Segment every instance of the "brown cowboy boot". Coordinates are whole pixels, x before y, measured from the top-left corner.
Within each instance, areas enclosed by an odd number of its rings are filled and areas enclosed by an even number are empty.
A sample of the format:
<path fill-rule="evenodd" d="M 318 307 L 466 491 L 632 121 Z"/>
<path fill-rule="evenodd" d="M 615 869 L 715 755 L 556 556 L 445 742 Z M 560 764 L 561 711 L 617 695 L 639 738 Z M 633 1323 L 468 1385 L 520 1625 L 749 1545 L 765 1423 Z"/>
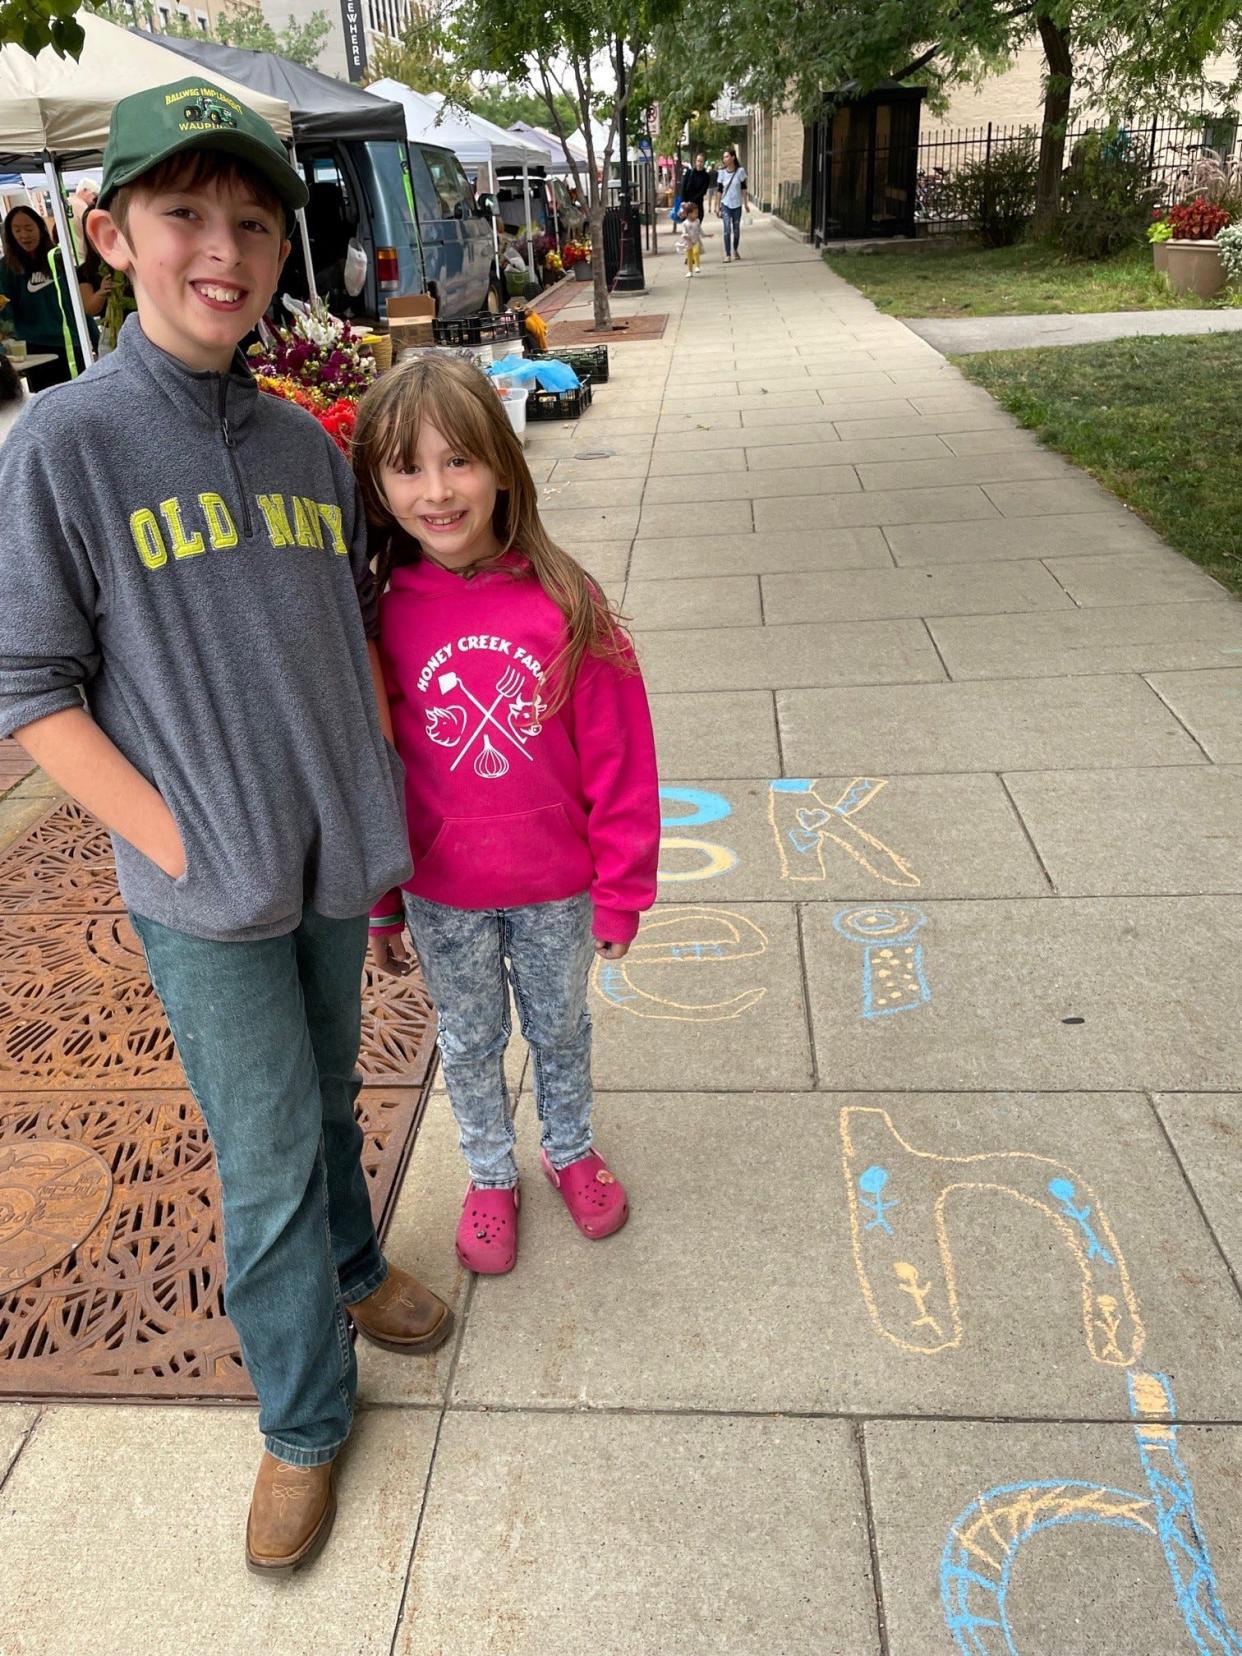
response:
<path fill-rule="evenodd" d="M 246 1533 L 246 1565 L 252 1573 L 273 1578 L 286 1576 L 315 1559 L 329 1537 L 336 1511 L 333 1463 L 310 1467 L 290 1466 L 264 1451 L 253 1493 Z"/>
<path fill-rule="evenodd" d="M 346 1308 L 361 1334 L 372 1343 L 387 1350 L 409 1354 L 429 1354 L 447 1341 L 454 1324 L 453 1313 L 447 1305 L 409 1273 L 391 1266 L 384 1283 L 370 1295 Z"/>

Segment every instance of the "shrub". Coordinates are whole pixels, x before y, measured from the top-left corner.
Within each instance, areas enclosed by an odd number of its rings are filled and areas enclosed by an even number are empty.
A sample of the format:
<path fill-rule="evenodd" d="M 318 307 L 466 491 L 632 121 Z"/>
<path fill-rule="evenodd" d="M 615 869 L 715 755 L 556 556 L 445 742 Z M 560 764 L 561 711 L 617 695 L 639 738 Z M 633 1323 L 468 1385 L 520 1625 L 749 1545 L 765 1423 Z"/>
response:
<path fill-rule="evenodd" d="M 1076 144 L 1061 184 L 1061 212 L 1056 223 L 1056 238 L 1063 249 L 1074 257 L 1104 258 L 1143 238 L 1159 191 L 1149 183 L 1146 162 L 1131 143 L 1129 135 L 1114 128 L 1103 132 L 1090 133 Z"/>
<path fill-rule="evenodd" d="M 1236 283 L 1242 282 L 1242 225 L 1231 225 L 1218 233 L 1216 240 L 1218 252 L 1228 279 Z"/>
<path fill-rule="evenodd" d="M 1176 205 L 1170 209 L 1169 220 L 1174 238 L 1188 240 L 1212 240 L 1230 223 L 1230 215 L 1227 209 L 1207 200 L 1203 195 L 1189 202 Z"/>
<path fill-rule="evenodd" d="M 1020 238 L 1034 212 L 1039 161 L 1033 137 L 1026 134 L 1016 143 L 994 150 L 993 154 L 975 159 L 959 170 L 944 188 L 947 198 L 937 216 L 958 218 L 966 221 L 987 247 L 997 248 L 1012 245 Z"/>

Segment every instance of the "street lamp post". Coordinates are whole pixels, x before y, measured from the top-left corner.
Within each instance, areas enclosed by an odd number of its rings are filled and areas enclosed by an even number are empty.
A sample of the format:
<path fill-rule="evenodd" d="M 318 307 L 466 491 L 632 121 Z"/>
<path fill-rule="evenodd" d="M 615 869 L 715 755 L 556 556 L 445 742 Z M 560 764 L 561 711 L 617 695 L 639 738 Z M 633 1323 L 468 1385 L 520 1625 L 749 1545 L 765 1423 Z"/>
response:
<path fill-rule="evenodd" d="M 642 292 L 645 287 L 639 226 L 633 210 L 625 97 L 626 88 L 624 46 L 622 38 L 618 35 L 615 48 L 616 62 L 617 100 L 622 113 L 619 123 L 620 167 L 621 260 L 612 289 L 617 292 Z"/>

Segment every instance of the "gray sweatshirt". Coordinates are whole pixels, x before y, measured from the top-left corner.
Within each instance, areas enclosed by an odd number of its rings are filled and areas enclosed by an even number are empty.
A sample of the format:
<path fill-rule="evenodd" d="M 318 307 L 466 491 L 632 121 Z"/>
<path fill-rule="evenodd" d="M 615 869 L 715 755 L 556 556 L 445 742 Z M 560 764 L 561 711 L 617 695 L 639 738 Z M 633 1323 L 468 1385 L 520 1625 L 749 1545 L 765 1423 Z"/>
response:
<path fill-rule="evenodd" d="M 82 706 L 168 803 L 186 851 L 186 872 L 175 881 L 117 835 L 114 844 L 122 895 L 133 911 L 206 939 L 256 939 L 288 933 L 298 925 L 304 900 L 330 918 L 360 915 L 410 872 L 399 760 L 379 729 L 366 643 L 376 630 L 376 599 L 366 554 L 366 527 L 355 483 L 345 459 L 309 413 L 259 391 L 249 372 L 196 373 L 151 344 L 131 317 L 114 352 L 76 381 L 47 390 L 27 408 L 0 451 L 0 498 L 6 504 L 0 546 L 0 736 L 61 709 Z"/>

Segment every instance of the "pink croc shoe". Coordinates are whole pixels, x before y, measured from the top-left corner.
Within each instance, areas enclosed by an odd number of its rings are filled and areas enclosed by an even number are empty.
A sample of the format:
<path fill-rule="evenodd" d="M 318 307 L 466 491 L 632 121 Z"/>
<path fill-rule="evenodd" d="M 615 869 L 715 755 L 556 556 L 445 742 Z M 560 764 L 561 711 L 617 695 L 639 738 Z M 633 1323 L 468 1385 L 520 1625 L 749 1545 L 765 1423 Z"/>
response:
<path fill-rule="evenodd" d="M 627 1222 L 629 1211 L 625 1189 L 608 1168 L 600 1156 L 594 1150 L 557 1173 L 545 1152 L 541 1150 L 541 1165 L 550 1182 L 558 1188 L 572 1219 L 585 1236 L 593 1240 L 602 1239 L 620 1230 Z"/>
<path fill-rule="evenodd" d="M 479 1274 L 506 1274 L 516 1265 L 518 1243 L 518 1211 L 520 1203 L 518 1188 L 500 1189 L 477 1188 L 472 1182 L 468 1187 L 456 1235 L 456 1254 L 466 1268 Z"/>

